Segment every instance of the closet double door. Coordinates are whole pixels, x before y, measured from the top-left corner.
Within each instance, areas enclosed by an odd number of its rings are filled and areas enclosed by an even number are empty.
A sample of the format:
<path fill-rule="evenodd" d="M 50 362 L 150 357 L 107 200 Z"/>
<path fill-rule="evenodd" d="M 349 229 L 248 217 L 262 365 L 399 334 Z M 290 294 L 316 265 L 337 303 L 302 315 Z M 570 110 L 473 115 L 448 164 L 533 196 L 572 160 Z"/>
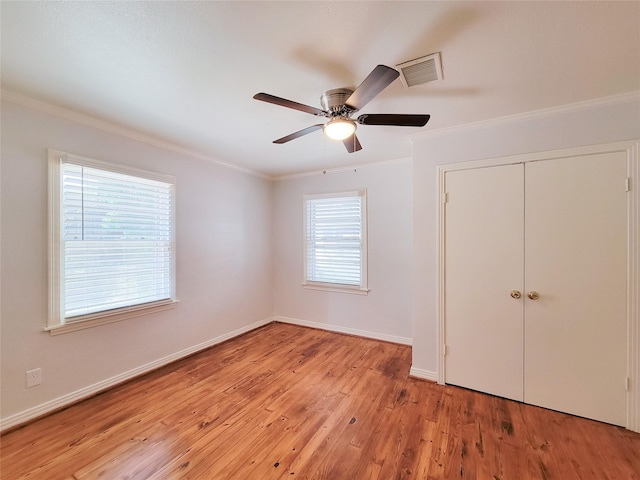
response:
<path fill-rule="evenodd" d="M 627 162 L 625 153 L 609 153 L 445 172 L 444 270 L 445 382 L 539 406 L 624 426 L 626 419 L 627 325 L 627 194 L 626 190 Z"/>

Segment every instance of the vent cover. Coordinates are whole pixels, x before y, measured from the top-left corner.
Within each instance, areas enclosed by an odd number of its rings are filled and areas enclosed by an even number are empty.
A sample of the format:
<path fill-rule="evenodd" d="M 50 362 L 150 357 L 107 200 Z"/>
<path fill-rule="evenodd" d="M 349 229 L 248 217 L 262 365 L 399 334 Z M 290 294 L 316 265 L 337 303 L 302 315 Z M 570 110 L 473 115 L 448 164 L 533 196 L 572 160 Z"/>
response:
<path fill-rule="evenodd" d="M 395 66 L 401 74 L 400 78 L 405 88 L 422 85 L 432 81 L 443 79 L 440 52 L 400 64 Z"/>

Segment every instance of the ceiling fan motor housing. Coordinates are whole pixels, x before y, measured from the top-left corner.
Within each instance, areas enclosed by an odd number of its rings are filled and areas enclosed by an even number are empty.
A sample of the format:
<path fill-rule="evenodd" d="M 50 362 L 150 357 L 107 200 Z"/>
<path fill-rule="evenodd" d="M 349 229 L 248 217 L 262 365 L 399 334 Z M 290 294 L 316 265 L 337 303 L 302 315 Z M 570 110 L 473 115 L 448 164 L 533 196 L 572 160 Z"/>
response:
<path fill-rule="evenodd" d="M 353 92 L 353 90 L 342 88 L 338 88 L 336 89 L 328 90 L 320 97 L 321 105 L 324 110 L 331 113 L 331 116 L 338 116 L 348 114 L 356 110 L 348 108 L 345 104 L 347 100 Z"/>

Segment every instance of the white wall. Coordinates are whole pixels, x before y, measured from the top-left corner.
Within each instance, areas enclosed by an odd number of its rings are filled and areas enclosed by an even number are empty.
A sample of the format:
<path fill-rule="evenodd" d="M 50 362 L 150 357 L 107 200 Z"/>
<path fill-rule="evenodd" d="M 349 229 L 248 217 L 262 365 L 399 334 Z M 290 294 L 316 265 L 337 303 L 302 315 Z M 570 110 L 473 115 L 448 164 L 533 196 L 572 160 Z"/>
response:
<path fill-rule="evenodd" d="M 274 182 L 6 101 L 2 102 L 1 162 L 1 349 L 2 381 L 0 414 L 4 427 L 99 387 L 271 319 L 272 315 L 298 323 L 406 343 L 413 343 L 413 373 L 434 379 L 437 373 L 436 258 L 437 165 L 441 164 L 640 138 L 640 96 L 633 95 L 494 121 L 479 125 L 414 137 L 414 159 L 360 167 L 357 171 L 347 170 L 287 178 Z M 47 147 L 176 176 L 177 180 L 177 291 L 180 302 L 177 309 L 54 337 L 43 331 L 47 312 Z M 362 189 L 368 190 L 369 276 L 370 293 L 366 296 L 311 290 L 302 287 L 302 196 L 306 194 Z M 26 390 L 25 371 L 40 366 L 43 370 L 43 384 Z"/>
<path fill-rule="evenodd" d="M 436 314 L 436 283 L 437 169 L 438 165 L 597 144 L 640 138 L 640 96 L 635 93 L 592 102 L 491 121 L 484 124 L 454 129 L 434 135 L 422 135 L 414 137 L 413 189 L 414 193 L 413 213 L 414 255 L 413 299 L 413 369 L 432 373 L 434 378 L 438 368 L 437 361 L 438 321 Z"/>
<path fill-rule="evenodd" d="M 1 116 L 1 219 L 1 363 L 2 367 L 1 416 L 5 426 L 52 407 L 111 382 L 189 350 L 269 319 L 272 313 L 271 263 L 272 181 L 178 153 L 12 103 L 3 101 Z M 85 156 L 176 176 L 177 206 L 177 295 L 180 302 L 174 310 L 56 336 L 43 332 L 47 313 L 47 148 L 54 148 Z M 43 384 L 29 389 L 25 386 L 25 371 L 42 367 Z"/>
<path fill-rule="evenodd" d="M 362 167 L 355 172 L 349 169 L 283 179 L 274 183 L 274 310 L 276 317 L 285 317 L 291 321 L 323 328 L 405 343 L 411 343 L 412 249 L 412 163 L 410 159 Z M 303 278 L 303 195 L 353 190 L 367 188 L 368 224 L 368 284 L 370 291 L 367 296 L 307 289 L 301 286 Z"/>

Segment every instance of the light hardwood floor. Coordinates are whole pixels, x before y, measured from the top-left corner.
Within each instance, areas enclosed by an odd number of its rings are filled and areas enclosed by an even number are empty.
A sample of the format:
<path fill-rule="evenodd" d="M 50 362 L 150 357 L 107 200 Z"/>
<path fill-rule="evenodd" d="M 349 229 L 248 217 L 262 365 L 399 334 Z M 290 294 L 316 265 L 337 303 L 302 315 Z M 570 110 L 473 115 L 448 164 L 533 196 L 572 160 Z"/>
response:
<path fill-rule="evenodd" d="M 640 435 L 624 429 L 454 387 L 409 378 L 411 347 L 283 324 L 273 323 L 144 376 L 1 436 L 1 476 L 3 480 L 26 479 L 207 479 L 261 480 L 265 479 L 384 480 L 404 479 L 573 480 L 619 480 L 640 479 Z"/>

